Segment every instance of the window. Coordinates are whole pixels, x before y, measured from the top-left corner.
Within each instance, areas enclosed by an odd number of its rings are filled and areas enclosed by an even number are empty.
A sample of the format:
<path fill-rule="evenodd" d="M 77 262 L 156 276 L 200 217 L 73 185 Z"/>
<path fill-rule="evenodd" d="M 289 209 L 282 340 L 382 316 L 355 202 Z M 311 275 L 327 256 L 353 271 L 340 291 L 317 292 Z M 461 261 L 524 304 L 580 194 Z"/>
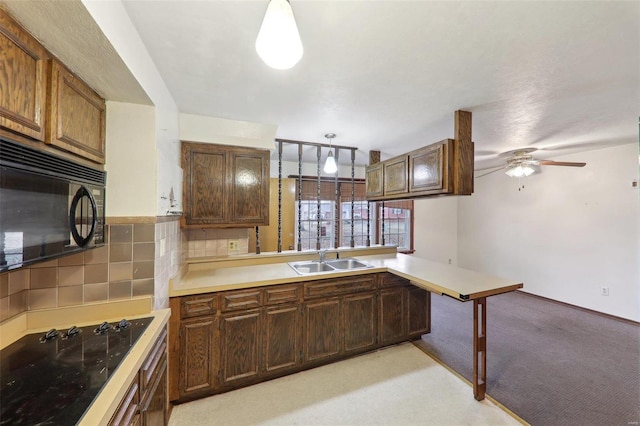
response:
<path fill-rule="evenodd" d="M 367 242 L 367 219 L 368 215 L 367 208 L 367 202 L 362 200 L 354 201 L 353 218 L 351 216 L 351 200 L 347 201 L 341 201 L 341 208 L 340 225 L 341 233 L 340 246 L 350 247 L 351 243 L 351 236 L 353 232 L 354 246 L 366 246 Z M 369 224 L 370 241 L 375 241 L 371 237 L 374 235 L 373 224 Z"/>
<path fill-rule="evenodd" d="M 318 221 L 318 205 L 317 200 L 300 200 L 301 215 L 298 215 L 298 204 L 296 204 L 296 225 L 295 234 L 297 243 L 298 235 L 300 235 L 301 250 L 317 250 L 318 234 L 320 238 L 320 249 L 326 249 L 333 248 L 334 234 L 335 230 L 334 211 L 334 205 L 333 201 L 327 200 L 321 200 L 320 205 L 320 221 Z M 297 221 L 300 216 L 300 222 Z"/>
<path fill-rule="evenodd" d="M 367 246 L 368 239 L 371 244 L 396 244 L 399 251 L 410 252 L 413 248 L 413 201 L 395 201 L 385 203 L 383 216 L 382 212 L 382 203 L 369 203 L 364 199 L 365 189 L 365 182 L 357 181 L 353 189 L 350 180 L 338 181 L 339 207 L 336 212 L 335 197 L 336 193 L 335 182 L 331 180 L 321 180 L 319 191 L 316 179 L 302 181 L 302 191 L 300 195 L 296 185 L 295 220 L 295 247 L 304 250 L 318 250 L 318 240 L 322 249 L 330 249 L 336 247 L 350 247 L 352 239 L 355 247 Z M 320 193 L 320 217 L 318 221 L 318 193 Z M 381 233 L 384 228 L 384 239 Z M 384 215 L 384 227 L 382 221 Z M 354 199 L 352 204 L 352 194 Z M 336 220 L 338 225 L 336 230 Z"/>
<path fill-rule="evenodd" d="M 413 205 L 406 208 L 384 207 L 384 214 L 380 218 L 380 232 L 384 234 L 384 238 L 378 243 L 390 244 L 394 244 L 398 246 L 398 251 L 407 252 L 412 251 L 413 247 L 412 236 L 412 222 Z M 384 221 L 381 220 L 384 216 Z"/>

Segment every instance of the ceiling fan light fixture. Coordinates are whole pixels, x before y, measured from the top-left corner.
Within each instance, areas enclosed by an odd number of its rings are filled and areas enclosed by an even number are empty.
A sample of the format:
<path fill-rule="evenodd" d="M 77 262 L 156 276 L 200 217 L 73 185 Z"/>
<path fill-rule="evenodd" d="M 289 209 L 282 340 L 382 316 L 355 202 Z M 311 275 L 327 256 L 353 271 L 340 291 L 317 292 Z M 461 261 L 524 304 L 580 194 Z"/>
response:
<path fill-rule="evenodd" d="M 507 168 L 505 172 L 508 176 L 513 177 L 526 177 L 536 172 L 534 168 L 527 164 L 524 165 L 520 164 L 516 164 Z"/>
<path fill-rule="evenodd" d="M 330 174 L 335 174 L 338 170 L 331 145 L 331 140 L 337 136 L 333 133 L 325 133 L 325 138 L 329 139 L 330 146 L 328 155 L 323 169 L 325 173 Z"/>
<path fill-rule="evenodd" d="M 256 40 L 255 47 L 258 54 L 265 64 L 274 69 L 283 70 L 289 69 L 296 65 L 303 55 L 303 47 L 291 6 L 288 0 L 270 0 L 261 26 Z"/>

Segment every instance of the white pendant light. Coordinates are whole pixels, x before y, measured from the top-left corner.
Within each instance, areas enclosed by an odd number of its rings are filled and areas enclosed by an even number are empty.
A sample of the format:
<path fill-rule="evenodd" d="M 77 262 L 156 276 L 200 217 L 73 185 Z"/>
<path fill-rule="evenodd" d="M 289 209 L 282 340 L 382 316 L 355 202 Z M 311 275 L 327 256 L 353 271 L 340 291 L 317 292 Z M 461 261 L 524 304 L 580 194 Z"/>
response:
<path fill-rule="evenodd" d="M 284 70 L 292 68 L 301 58 L 303 54 L 303 48 L 302 44 L 291 6 L 288 0 L 270 0 L 255 44 L 256 50 L 260 58 L 270 67 L 275 69 Z"/>
<path fill-rule="evenodd" d="M 329 139 L 330 144 L 329 151 L 325 164 L 323 169 L 325 173 L 330 174 L 335 174 L 337 171 L 337 165 L 333 153 L 331 146 L 331 140 L 337 136 L 333 133 L 325 133 L 325 138 Z"/>

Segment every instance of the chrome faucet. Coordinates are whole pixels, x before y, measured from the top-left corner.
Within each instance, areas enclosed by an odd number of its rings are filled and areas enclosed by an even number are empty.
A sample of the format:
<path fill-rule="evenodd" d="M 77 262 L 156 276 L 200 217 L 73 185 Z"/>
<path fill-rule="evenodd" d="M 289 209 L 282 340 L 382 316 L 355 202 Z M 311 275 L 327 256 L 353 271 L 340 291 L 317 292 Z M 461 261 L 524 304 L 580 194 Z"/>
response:
<path fill-rule="evenodd" d="M 324 264 L 326 255 L 326 250 L 321 250 L 318 252 L 319 256 L 319 262 Z"/>

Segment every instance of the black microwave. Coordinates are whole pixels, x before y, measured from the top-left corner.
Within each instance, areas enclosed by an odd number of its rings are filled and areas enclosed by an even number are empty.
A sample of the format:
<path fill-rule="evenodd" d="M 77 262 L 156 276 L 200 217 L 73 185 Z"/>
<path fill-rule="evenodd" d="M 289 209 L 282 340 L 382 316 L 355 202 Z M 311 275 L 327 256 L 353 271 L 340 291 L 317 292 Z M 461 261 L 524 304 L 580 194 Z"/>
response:
<path fill-rule="evenodd" d="M 5 139 L 0 139 L 0 272 L 22 267 L 39 261 L 55 258 L 104 244 L 105 204 L 106 173 Z"/>

